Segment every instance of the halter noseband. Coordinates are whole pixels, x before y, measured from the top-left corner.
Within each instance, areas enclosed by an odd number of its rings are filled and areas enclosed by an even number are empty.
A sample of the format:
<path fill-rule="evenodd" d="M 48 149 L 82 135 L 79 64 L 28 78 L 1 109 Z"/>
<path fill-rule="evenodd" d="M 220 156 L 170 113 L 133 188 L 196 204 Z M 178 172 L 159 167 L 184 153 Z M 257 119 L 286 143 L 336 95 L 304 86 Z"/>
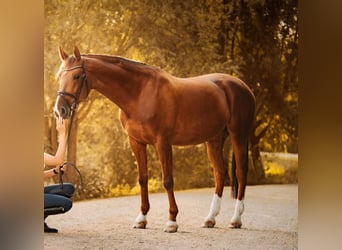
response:
<path fill-rule="evenodd" d="M 69 68 L 63 69 L 63 71 L 71 71 L 78 68 L 82 68 L 82 78 L 81 83 L 76 93 L 76 94 L 69 93 L 64 91 L 58 91 L 58 96 L 68 96 L 73 98 L 74 100 L 74 102 L 70 105 L 69 106 L 72 111 L 74 111 L 76 110 L 78 105 L 79 99 L 84 83 L 85 82 L 87 81 L 86 78 L 84 63 L 83 59 L 81 65 L 74 66 Z M 88 90 L 88 85 L 87 88 Z M 86 84 L 87 86 L 87 83 Z"/>

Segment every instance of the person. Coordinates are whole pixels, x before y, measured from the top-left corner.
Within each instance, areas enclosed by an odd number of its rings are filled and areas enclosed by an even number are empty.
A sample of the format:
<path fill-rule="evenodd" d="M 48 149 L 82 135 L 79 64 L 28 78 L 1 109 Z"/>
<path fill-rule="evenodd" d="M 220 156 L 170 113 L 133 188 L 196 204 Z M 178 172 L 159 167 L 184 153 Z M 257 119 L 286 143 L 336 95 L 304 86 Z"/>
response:
<path fill-rule="evenodd" d="M 59 231 L 55 228 L 50 228 L 45 221 L 46 218 L 50 215 L 60 214 L 69 211 L 72 207 L 72 202 L 71 198 L 75 190 L 75 189 L 72 183 L 63 183 L 63 189 L 61 189 L 61 184 L 55 184 L 49 185 L 44 187 L 44 232 L 47 233 L 56 233 Z M 67 141 L 65 127 L 65 123 L 61 117 L 58 117 L 56 123 L 56 129 L 58 133 L 58 147 L 55 155 L 47 154 L 49 153 L 44 152 L 44 165 L 53 166 L 57 167 L 48 170 L 44 170 L 44 179 L 50 178 L 60 173 L 60 171 L 66 171 L 66 166 L 60 166 L 63 164 L 65 155 Z"/>

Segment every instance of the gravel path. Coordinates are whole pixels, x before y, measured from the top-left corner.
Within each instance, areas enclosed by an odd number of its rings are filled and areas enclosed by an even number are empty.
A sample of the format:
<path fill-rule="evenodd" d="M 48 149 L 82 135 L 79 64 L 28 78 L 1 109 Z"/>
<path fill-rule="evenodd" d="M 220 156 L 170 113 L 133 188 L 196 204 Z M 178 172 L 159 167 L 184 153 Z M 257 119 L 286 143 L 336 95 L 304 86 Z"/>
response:
<path fill-rule="evenodd" d="M 235 205 L 230 196 L 230 187 L 226 187 L 223 197 L 220 214 L 216 217 L 216 227 L 211 229 L 201 227 L 202 223 L 208 212 L 214 188 L 199 189 L 175 192 L 175 195 L 179 210 L 177 220 L 179 227 L 177 233 L 170 234 L 162 232 L 168 216 L 168 203 L 166 193 L 150 194 L 150 201 L 151 208 L 147 218 L 148 222 L 146 230 L 132 228 L 133 221 L 139 212 L 140 196 L 135 196 L 75 202 L 72 209 L 66 214 L 51 216 L 46 219 L 48 225 L 59 229 L 59 234 L 44 234 L 44 249 L 52 250 L 87 249 L 93 250 L 98 249 L 244 249 L 262 250 L 271 249 L 297 249 L 298 233 L 298 185 L 262 185 L 258 186 L 248 186 L 246 191 L 245 206 L 245 211 L 243 215 L 243 225 L 241 229 L 229 229 L 228 225 Z"/>

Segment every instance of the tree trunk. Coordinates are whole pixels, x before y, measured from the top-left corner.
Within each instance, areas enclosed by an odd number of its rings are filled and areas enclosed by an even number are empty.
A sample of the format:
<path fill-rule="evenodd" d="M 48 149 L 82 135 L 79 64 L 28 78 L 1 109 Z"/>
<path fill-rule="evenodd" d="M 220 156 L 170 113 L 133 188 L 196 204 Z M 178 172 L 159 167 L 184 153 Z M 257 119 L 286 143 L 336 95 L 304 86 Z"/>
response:
<path fill-rule="evenodd" d="M 77 111 L 74 115 L 74 116 L 71 128 L 69 132 L 68 138 L 67 151 L 67 161 L 77 165 L 77 140 L 78 120 L 78 116 Z M 79 182 L 80 176 L 79 178 L 77 171 L 70 165 L 69 165 L 67 170 L 63 177 L 63 182 L 70 182 L 74 184 L 80 183 Z M 67 126 L 67 130 L 69 129 L 70 123 L 72 121 L 68 121 Z"/>
<path fill-rule="evenodd" d="M 257 135 L 256 136 L 255 132 L 257 128 L 260 123 L 260 121 L 253 126 L 252 132 L 250 136 L 250 146 L 252 162 L 252 167 L 255 175 L 255 179 L 257 183 L 258 184 L 265 183 L 265 174 L 263 164 L 261 158 L 259 143 L 260 139 L 263 137 L 266 132 L 268 128 L 268 126 L 267 126 Z"/>
<path fill-rule="evenodd" d="M 258 143 L 254 145 L 251 145 L 251 152 L 252 164 L 251 164 L 255 175 L 255 179 L 256 183 L 254 184 L 260 184 L 265 183 L 265 175 L 262 160 L 261 161 L 260 149 Z"/>

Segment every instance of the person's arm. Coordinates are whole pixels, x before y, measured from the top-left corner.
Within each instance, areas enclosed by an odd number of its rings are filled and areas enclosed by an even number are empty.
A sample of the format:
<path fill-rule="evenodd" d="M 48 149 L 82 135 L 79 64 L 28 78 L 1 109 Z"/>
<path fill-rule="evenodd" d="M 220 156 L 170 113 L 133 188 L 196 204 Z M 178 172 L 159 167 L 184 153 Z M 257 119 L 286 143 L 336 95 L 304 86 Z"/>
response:
<path fill-rule="evenodd" d="M 55 168 L 47 170 L 44 171 L 44 178 L 47 178 L 55 176 L 57 173 L 57 171 L 58 167 Z"/>
<path fill-rule="evenodd" d="M 52 155 L 44 152 L 44 164 L 47 165 L 53 166 L 54 165 L 59 165 L 63 163 L 64 161 L 65 154 L 66 148 L 66 141 L 65 124 L 62 118 L 58 118 L 56 128 L 58 132 L 59 144 L 55 155 Z"/>
<path fill-rule="evenodd" d="M 44 172 L 44 179 L 47 178 L 52 177 L 58 174 L 59 174 L 60 170 L 61 171 L 65 172 L 67 169 L 65 165 L 61 167 L 58 166 L 52 169 L 46 170 Z"/>

